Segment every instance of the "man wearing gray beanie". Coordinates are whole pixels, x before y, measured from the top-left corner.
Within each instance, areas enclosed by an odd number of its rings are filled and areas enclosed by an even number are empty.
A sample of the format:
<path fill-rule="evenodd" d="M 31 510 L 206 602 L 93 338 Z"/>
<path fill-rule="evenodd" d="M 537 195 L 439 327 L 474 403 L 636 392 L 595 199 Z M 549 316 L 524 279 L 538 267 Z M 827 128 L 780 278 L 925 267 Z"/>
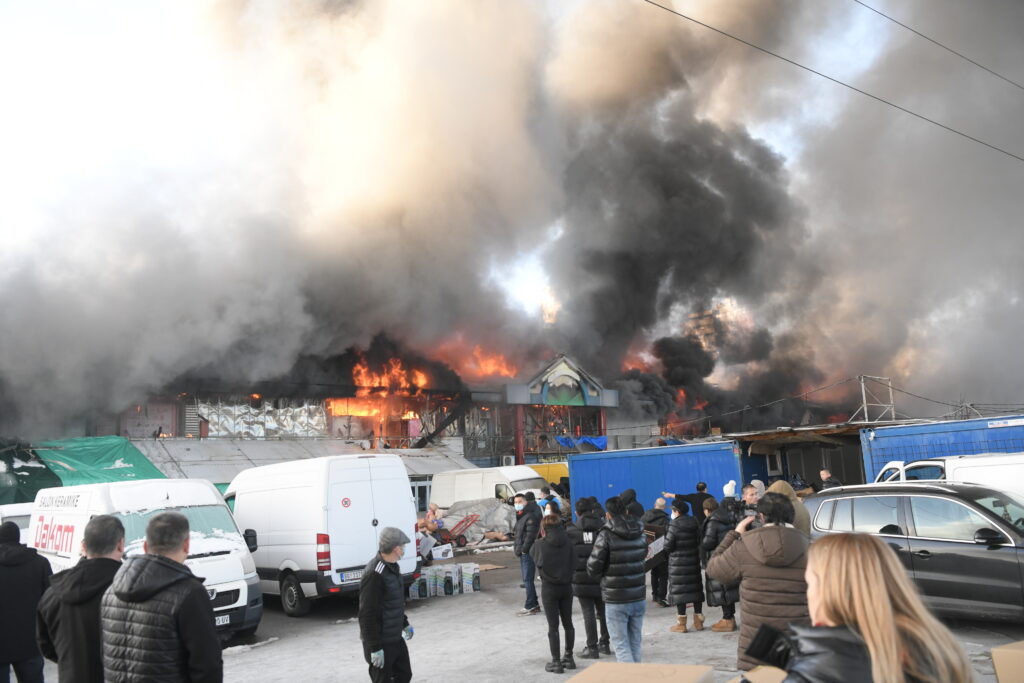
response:
<path fill-rule="evenodd" d="M 410 660 L 406 641 L 412 638 L 414 632 L 404 612 L 405 594 L 403 582 L 398 563 L 404 554 L 404 546 L 411 542 L 408 536 L 398 528 L 385 527 L 378 533 L 378 552 L 365 567 L 360 584 L 359 611 L 360 634 L 371 680 L 375 683 L 408 683 L 412 677 Z"/>

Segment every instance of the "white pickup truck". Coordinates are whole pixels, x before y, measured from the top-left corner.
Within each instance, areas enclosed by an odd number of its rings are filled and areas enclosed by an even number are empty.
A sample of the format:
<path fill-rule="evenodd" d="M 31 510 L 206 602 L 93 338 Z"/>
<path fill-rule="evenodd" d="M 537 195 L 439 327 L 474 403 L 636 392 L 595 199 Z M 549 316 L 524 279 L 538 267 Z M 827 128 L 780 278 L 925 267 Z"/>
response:
<path fill-rule="evenodd" d="M 875 483 L 919 480 L 923 481 L 940 480 L 975 483 L 1024 494 L 1024 453 L 987 453 L 983 454 L 939 457 L 908 462 L 900 461 L 891 461 L 884 466 L 875 480 Z"/>

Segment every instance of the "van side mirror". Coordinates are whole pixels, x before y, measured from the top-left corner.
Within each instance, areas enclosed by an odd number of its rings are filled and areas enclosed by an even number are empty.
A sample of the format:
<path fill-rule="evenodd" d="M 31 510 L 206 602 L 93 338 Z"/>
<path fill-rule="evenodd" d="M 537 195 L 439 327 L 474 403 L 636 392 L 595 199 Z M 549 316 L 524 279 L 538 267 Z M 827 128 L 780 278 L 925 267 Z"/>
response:
<path fill-rule="evenodd" d="M 982 528 L 977 530 L 974 536 L 974 540 L 976 544 L 992 546 L 999 545 L 1006 541 L 1005 540 L 1004 536 L 999 532 L 989 528 Z"/>
<path fill-rule="evenodd" d="M 254 552 L 258 549 L 257 538 L 257 532 L 253 529 L 246 529 L 243 533 L 243 537 L 250 552 Z"/>

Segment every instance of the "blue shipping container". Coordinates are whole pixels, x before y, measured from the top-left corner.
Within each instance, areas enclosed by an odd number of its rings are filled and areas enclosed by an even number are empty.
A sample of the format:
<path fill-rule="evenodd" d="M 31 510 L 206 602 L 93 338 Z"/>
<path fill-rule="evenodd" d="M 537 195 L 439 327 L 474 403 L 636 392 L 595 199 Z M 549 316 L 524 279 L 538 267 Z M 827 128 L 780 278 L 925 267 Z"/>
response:
<path fill-rule="evenodd" d="M 605 499 L 619 494 L 627 488 L 636 489 L 638 501 L 647 509 L 652 508 L 656 499 L 665 491 L 680 494 L 695 493 L 697 483 L 702 481 L 708 484 L 707 492 L 717 499 L 721 498 L 722 487 L 731 480 L 737 482 L 737 496 L 741 485 L 739 446 L 735 441 L 715 442 L 569 455 L 568 459 L 571 493 L 574 500 L 584 497 L 595 496 L 603 506 Z"/>
<path fill-rule="evenodd" d="M 1024 452 L 1024 416 L 979 419 L 861 429 L 860 434 L 865 473 L 868 481 L 873 481 L 887 462 L 894 461 L 910 462 L 930 458 L 988 453 L 1009 453 Z"/>

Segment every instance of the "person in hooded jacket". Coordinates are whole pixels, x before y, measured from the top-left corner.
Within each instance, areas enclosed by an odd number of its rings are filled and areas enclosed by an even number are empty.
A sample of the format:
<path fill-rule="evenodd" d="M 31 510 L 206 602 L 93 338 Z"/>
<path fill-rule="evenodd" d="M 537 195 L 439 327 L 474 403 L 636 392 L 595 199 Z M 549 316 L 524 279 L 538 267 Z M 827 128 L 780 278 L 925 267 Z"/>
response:
<path fill-rule="evenodd" d="M 59 678 L 69 681 L 103 682 L 100 604 L 104 592 L 111 584 L 122 563 L 125 532 L 121 520 L 111 515 L 99 515 L 91 519 L 85 527 L 82 545 L 83 558 L 73 567 L 53 576 L 50 587 L 40 601 L 36 623 L 37 640 L 43 656 L 58 663 Z"/>
<path fill-rule="evenodd" d="M 548 624 L 548 639 L 552 659 L 545 667 L 545 671 L 553 673 L 563 673 L 565 669 L 576 669 L 573 654 L 575 632 L 572 620 L 573 594 L 572 583 L 575 567 L 575 548 L 562 523 L 559 514 L 549 514 L 542 519 L 544 534 L 532 547 L 531 552 L 541 579 L 541 597 Z M 565 634 L 565 654 L 560 656 L 559 619 Z"/>
<path fill-rule="evenodd" d="M 639 519 L 627 513 L 625 506 L 619 498 L 611 497 L 605 503 L 606 524 L 598 533 L 590 556 L 587 561 L 587 572 L 591 577 L 601 577 L 601 586 L 609 632 L 618 662 L 640 662 L 642 625 L 645 612 L 645 562 L 647 546 Z"/>
<path fill-rule="evenodd" d="M 645 511 L 642 505 L 637 500 L 635 489 L 629 488 L 621 493 L 619 497 L 625 507 L 626 514 L 629 514 L 639 520 L 643 517 Z"/>
<path fill-rule="evenodd" d="M 693 604 L 694 618 L 693 628 L 696 632 L 704 629 L 702 607 L 704 598 L 699 546 L 700 541 L 699 524 L 695 517 L 688 515 L 688 503 L 681 496 L 673 499 L 673 513 L 665 539 L 665 549 L 668 554 L 668 570 L 669 584 L 668 593 L 669 603 L 676 606 L 677 614 L 677 623 L 670 627 L 670 632 L 687 633 L 687 621 L 686 610 L 688 604 Z"/>
<path fill-rule="evenodd" d="M 44 662 L 34 637 L 35 614 L 40 600 L 49 585 L 52 572 L 48 561 L 38 554 L 36 550 L 20 543 L 20 529 L 14 522 L 8 521 L 0 525 L 0 680 L 7 681 L 12 667 L 19 683 L 31 683 L 42 682 Z"/>
<path fill-rule="evenodd" d="M 796 494 L 795 491 L 787 481 L 780 479 L 769 486 L 766 491 L 783 495 L 792 503 L 794 510 L 794 519 L 793 523 L 794 527 L 802 531 L 809 536 L 810 534 L 810 518 L 809 513 L 806 507 Z"/>
<path fill-rule="evenodd" d="M 662 607 L 667 607 L 668 565 L 662 554 L 662 561 L 654 565 L 650 570 L 652 594 L 652 602 Z M 655 507 L 646 511 L 641 520 L 644 525 L 645 531 L 649 531 L 648 527 L 652 527 L 657 536 L 663 536 L 670 521 L 670 516 L 665 510 L 666 501 L 663 497 L 655 500 Z"/>
<path fill-rule="evenodd" d="M 189 520 L 181 513 L 170 511 L 156 514 L 148 521 L 143 549 L 145 554 L 127 557 L 101 599 L 101 613 L 104 676 L 107 683 L 140 683 L 152 681 L 189 681 L 193 683 L 218 683 L 224 679 L 220 640 L 215 627 L 211 601 L 202 581 L 184 564 L 190 549 Z"/>
<path fill-rule="evenodd" d="M 749 530 L 754 517 L 744 517 L 734 530 L 728 532 L 708 563 L 707 574 L 724 585 L 740 583 L 740 606 L 743 613 L 739 642 L 737 668 L 748 670 L 761 663 L 745 652 L 762 623 L 781 630 L 793 625 L 806 625 L 809 621 L 804 571 L 806 567 L 809 538 L 793 526 L 793 507 L 789 500 L 780 494 L 766 493 L 759 503 L 757 516 L 763 524 L 760 528 Z"/>
<path fill-rule="evenodd" d="M 590 498 L 581 498 L 576 503 L 577 524 L 570 524 L 566 531 L 574 546 L 576 561 L 572 584 L 574 594 L 579 602 L 586 632 L 586 646 L 579 655 L 581 659 L 598 659 L 601 654 L 611 654 L 610 641 L 605 614 L 605 606 L 601 595 L 600 580 L 589 576 L 586 570 L 587 561 L 591 553 L 597 533 L 603 526 L 605 521 L 603 514 L 596 511 Z M 600 639 L 598 633 L 598 622 L 600 626 Z"/>
<path fill-rule="evenodd" d="M 535 565 L 530 552 L 539 534 L 541 519 L 543 515 L 538 505 L 532 498 L 532 492 L 527 494 L 516 494 L 514 498 L 514 505 L 517 517 L 514 529 L 514 554 L 519 558 L 522 578 L 526 594 L 525 606 L 516 614 L 523 616 L 538 614 L 540 610 L 535 584 Z"/>
<path fill-rule="evenodd" d="M 727 483 L 723 490 L 729 494 L 723 497 L 721 504 L 709 514 L 701 538 L 701 547 L 705 569 L 707 568 L 711 555 L 723 541 L 728 533 L 735 529 L 743 515 L 740 509 L 740 504 L 732 495 L 735 489 L 734 481 L 731 488 Z M 715 579 L 710 573 L 706 573 L 706 599 L 708 606 L 722 607 L 722 619 L 710 627 L 712 632 L 732 632 L 736 630 L 735 606 L 739 599 L 739 583 L 726 585 Z"/>

